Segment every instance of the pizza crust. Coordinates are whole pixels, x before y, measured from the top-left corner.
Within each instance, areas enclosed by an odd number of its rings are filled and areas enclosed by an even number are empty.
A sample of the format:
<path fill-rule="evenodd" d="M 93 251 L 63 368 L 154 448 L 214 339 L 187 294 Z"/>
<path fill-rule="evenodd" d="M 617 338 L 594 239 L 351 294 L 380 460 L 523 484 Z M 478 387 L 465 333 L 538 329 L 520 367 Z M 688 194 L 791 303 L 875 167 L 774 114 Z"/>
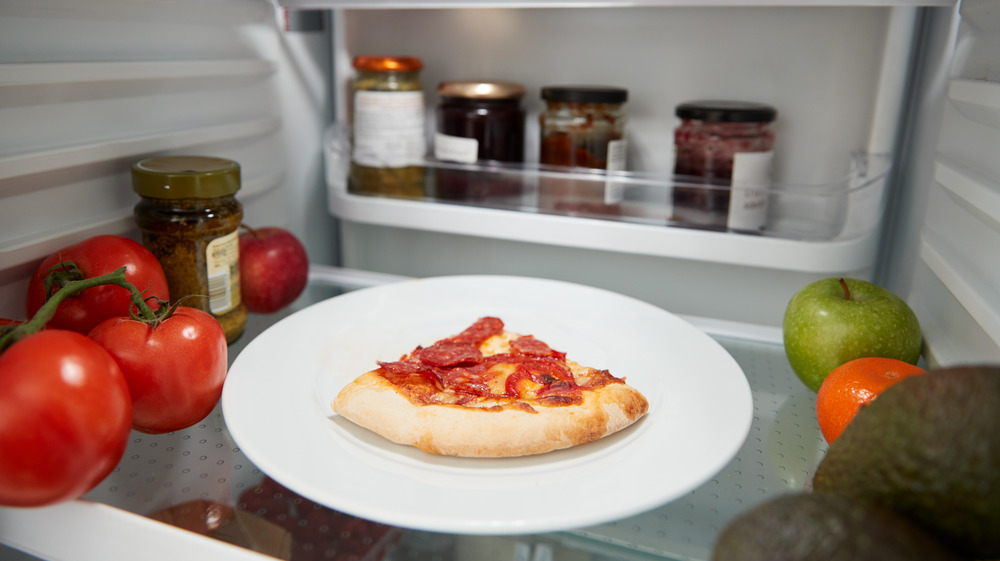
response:
<path fill-rule="evenodd" d="M 544 453 L 574 446 L 599 439 L 628 427 L 645 414 L 649 403 L 637 390 L 624 384 L 611 384 L 583 392 L 582 404 L 546 407 L 534 406 L 535 413 L 508 407 L 498 411 L 477 409 L 454 405 L 416 405 L 399 393 L 391 383 L 373 370 L 361 376 L 346 386 L 331 403 L 334 411 L 346 418 L 394 442 L 413 446 L 433 454 L 469 457 L 505 457 Z"/>

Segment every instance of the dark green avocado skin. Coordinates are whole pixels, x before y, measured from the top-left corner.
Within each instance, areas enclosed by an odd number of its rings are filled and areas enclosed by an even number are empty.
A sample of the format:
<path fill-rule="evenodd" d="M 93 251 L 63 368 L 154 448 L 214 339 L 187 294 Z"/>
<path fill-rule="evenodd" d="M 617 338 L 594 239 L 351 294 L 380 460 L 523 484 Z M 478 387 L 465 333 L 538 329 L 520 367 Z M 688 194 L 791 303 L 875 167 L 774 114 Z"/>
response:
<path fill-rule="evenodd" d="M 831 446 L 816 470 L 812 486 L 815 491 L 835 493 L 868 503 L 905 517 L 951 549 L 969 559 L 1000 559 L 1000 368 L 993 366 L 961 366 L 932 370 L 926 374 L 906 379 L 889 388 L 868 406 L 862 409 L 843 433 Z"/>
<path fill-rule="evenodd" d="M 827 493 L 800 493 L 784 495 L 761 504 L 733 520 L 721 532 L 712 552 L 712 561 L 957 561 L 961 558 L 900 516 L 843 496 Z"/>

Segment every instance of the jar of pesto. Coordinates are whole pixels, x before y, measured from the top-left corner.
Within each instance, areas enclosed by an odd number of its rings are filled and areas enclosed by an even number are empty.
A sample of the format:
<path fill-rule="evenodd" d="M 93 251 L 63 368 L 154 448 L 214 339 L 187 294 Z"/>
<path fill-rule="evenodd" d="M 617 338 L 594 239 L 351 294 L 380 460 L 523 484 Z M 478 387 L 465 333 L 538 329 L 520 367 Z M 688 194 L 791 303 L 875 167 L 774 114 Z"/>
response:
<path fill-rule="evenodd" d="M 357 56 L 352 64 L 357 72 L 353 84 L 352 160 L 348 188 L 351 193 L 411 197 L 425 196 L 425 171 L 422 165 L 426 150 L 426 141 L 424 95 L 419 73 L 423 66 L 422 61 L 416 57 L 372 56 Z"/>
<path fill-rule="evenodd" d="M 141 231 L 143 244 L 157 257 L 163 268 L 174 303 L 183 298 L 183 305 L 207 311 L 218 320 L 230 344 L 242 334 L 248 314 L 241 298 L 238 231 L 243 215 L 242 205 L 234 198 L 241 185 L 240 167 L 238 163 L 222 158 L 195 156 L 170 156 L 145 159 L 133 165 L 131 172 L 133 189 L 141 198 L 134 208 L 134 219 Z"/>

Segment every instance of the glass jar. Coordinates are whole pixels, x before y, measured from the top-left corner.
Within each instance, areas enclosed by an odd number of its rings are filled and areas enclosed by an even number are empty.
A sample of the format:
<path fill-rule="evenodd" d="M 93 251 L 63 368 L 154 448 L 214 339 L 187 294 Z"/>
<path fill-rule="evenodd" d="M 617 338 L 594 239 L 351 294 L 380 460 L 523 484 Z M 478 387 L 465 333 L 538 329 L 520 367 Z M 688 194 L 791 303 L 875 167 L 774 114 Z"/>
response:
<path fill-rule="evenodd" d="M 766 226 L 768 199 L 775 136 L 771 126 L 778 113 L 774 108 L 763 104 L 734 101 L 695 101 L 679 105 L 674 113 L 682 122 L 675 130 L 675 173 L 678 183 L 673 190 L 673 219 L 678 222 L 704 228 L 743 231 L 759 231 Z"/>
<path fill-rule="evenodd" d="M 435 156 L 438 160 L 470 164 L 481 162 L 524 162 L 525 113 L 521 105 L 524 89 L 523 85 L 511 82 L 449 81 L 440 83 L 438 89 L 440 100 L 436 111 L 437 125 L 434 147 Z M 522 190 L 520 181 L 509 179 L 500 174 L 441 168 L 436 173 L 436 196 L 444 199 L 467 200 L 480 200 L 519 195 Z"/>
<path fill-rule="evenodd" d="M 425 196 L 425 171 L 422 164 L 426 151 L 425 108 L 420 72 L 424 64 L 418 57 L 358 56 L 352 63 L 357 73 L 353 83 L 353 98 L 352 159 L 348 188 L 351 193 L 411 197 Z"/>
<path fill-rule="evenodd" d="M 227 159 L 196 156 L 170 156 L 145 159 L 132 166 L 132 188 L 141 198 L 134 208 L 134 219 L 141 231 L 143 243 L 159 260 L 163 268 L 174 304 L 183 298 L 183 304 L 209 312 L 218 320 L 230 344 L 242 334 L 248 314 L 241 298 L 238 231 L 243 215 L 242 205 L 234 198 L 241 182 L 239 163 Z"/>
<path fill-rule="evenodd" d="M 612 87 L 569 86 L 543 88 L 541 94 L 547 108 L 540 114 L 540 163 L 544 165 L 592 168 L 610 171 L 620 171 L 626 168 L 627 143 L 625 133 L 627 118 L 624 108 L 628 95 L 628 90 Z M 539 187 L 540 205 L 569 213 L 606 215 L 621 213 L 622 186 L 612 181 L 544 178 Z"/>

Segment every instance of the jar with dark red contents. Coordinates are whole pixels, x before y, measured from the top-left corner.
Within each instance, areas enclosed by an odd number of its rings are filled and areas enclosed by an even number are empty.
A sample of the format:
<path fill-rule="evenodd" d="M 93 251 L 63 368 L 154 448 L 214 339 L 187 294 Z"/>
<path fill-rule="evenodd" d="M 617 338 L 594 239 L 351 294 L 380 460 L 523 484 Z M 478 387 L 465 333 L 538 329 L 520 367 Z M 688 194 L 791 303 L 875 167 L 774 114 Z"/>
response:
<path fill-rule="evenodd" d="M 625 132 L 627 117 L 624 108 L 629 92 L 621 88 L 597 86 L 562 86 L 543 88 L 541 94 L 547 106 L 540 116 L 540 164 L 600 169 L 607 171 L 620 171 L 626 168 L 627 143 Z M 539 184 L 540 206 L 578 214 L 619 214 L 623 187 L 613 181 L 561 179 L 547 178 Z"/>
<path fill-rule="evenodd" d="M 495 162 L 519 163 L 524 161 L 525 112 L 521 105 L 524 89 L 522 84 L 510 82 L 468 81 L 447 81 L 439 84 L 438 93 L 440 97 L 437 113 L 434 153 L 438 160 L 468 164 Z M 520 194 L 522 186 L 520 181 L 481 171 L 442 167 L 436 171 L 436 197 L 445 199 L 468 200 L 483 200 Z"/>
<path fill-rule="evenodd" d="M 690 101 L 677 106 L 675 113 L 682 123 L 675 129 L 675 167 L 676 183 L 673 190 L 673 220 L 679 223 L 711 229 L 756 232 L 766 227 L 768 201 L 775 136 L 771 126 L 778 112 L 767 105 L 745 101 Z"/>

